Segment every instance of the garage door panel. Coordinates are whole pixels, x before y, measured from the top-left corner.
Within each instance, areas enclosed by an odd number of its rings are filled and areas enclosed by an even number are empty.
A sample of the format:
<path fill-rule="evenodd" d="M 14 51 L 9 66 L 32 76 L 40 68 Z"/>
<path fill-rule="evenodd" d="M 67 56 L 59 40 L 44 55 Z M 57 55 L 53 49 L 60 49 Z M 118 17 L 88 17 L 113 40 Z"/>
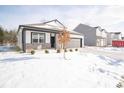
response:
<path fill-rule="evenodd" d="M 80 46 L 81 39 L 74 39 L 72 37 L 67 45 L 67 48 L 79 48 Z"/>

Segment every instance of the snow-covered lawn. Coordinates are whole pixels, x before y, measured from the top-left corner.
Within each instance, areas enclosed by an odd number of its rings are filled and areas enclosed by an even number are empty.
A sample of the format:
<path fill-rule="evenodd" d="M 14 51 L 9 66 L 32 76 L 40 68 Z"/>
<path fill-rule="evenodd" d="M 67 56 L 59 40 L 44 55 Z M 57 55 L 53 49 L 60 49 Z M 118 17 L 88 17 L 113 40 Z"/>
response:
<path fill-rule="evenodd" d="M 44 51 L 40 51 L 33 55 L 22 53 L 23 54 L 9 52 L 5 53 L 0 53 L 0 87 L 51 87 L 78 87 L 88 87 L 92 88 L 103 87 L 103 88 L 108 87 L 116 87 L 116 84 L 120 81 L 121 77 L 124 73 L 124 62 L 123 62 L 119 60 L 115 60 L 104 56 L 96 55 L 89 53 L 74 52 L 70 52 L 66 53 L 67 60 L 63 60 L 63 54 L 61 53 L 57 53 L 56 54 L 54 50 L 51 51 L 51 49 L 49 54 L 45 54 Z"/>

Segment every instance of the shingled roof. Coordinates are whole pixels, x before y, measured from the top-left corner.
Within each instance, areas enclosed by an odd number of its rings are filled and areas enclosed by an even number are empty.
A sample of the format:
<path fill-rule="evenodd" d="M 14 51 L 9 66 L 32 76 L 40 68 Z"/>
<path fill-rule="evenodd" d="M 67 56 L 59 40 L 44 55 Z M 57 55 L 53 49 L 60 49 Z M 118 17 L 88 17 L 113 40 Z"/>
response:
<path fill-rule="evenodd" d="M 50 29 L 55 31 L 58 32 L 56 31 L 60 31 L 64 29 L 65 29 L 71 33 L 79 34 L 81 34 L 75 31 L 71 30 L 70 30 L 59 21 L 56 19 L 53 20 L 40 23 L 31 24 L 27 24 L 21 25 L 20 24 L 19 29 L 22 28 L 30 28 L 43 29 L 47 29 L 51 30 Z M 18 31 L 19 31 L 19 30 L 18 29 Z"/>

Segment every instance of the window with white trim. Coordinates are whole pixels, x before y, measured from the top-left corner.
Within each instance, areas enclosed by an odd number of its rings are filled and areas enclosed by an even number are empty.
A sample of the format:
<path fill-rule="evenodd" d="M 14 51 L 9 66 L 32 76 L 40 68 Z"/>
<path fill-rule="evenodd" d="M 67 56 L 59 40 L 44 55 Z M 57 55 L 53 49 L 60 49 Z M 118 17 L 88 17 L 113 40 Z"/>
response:
<path fill-rule="evenodd" d="M 44 33 L 40 33 L 39 36 L 39 43 L 44 43 L 45 39 L 45 37 Z"/>
<path fill-rule="evenodd" d="M 32 33 L 32 43 L 45 43 L 45 33 Z"/>

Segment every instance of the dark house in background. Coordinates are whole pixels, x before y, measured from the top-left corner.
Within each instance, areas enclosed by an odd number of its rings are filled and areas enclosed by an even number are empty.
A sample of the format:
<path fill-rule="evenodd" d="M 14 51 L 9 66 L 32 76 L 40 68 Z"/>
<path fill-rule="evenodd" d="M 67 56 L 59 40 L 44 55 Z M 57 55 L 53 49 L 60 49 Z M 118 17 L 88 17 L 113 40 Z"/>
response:
<path fill-rule="evenodd" d="M 101 28 L 100 26 L 94 27 L 92 27 L 88 25 L 82 24 L 80 24 L 73 30 L 79 33 L 84 34 L 84 45 L 89 46 L 107 46 L 107 31 L 106 30 Z"/>

